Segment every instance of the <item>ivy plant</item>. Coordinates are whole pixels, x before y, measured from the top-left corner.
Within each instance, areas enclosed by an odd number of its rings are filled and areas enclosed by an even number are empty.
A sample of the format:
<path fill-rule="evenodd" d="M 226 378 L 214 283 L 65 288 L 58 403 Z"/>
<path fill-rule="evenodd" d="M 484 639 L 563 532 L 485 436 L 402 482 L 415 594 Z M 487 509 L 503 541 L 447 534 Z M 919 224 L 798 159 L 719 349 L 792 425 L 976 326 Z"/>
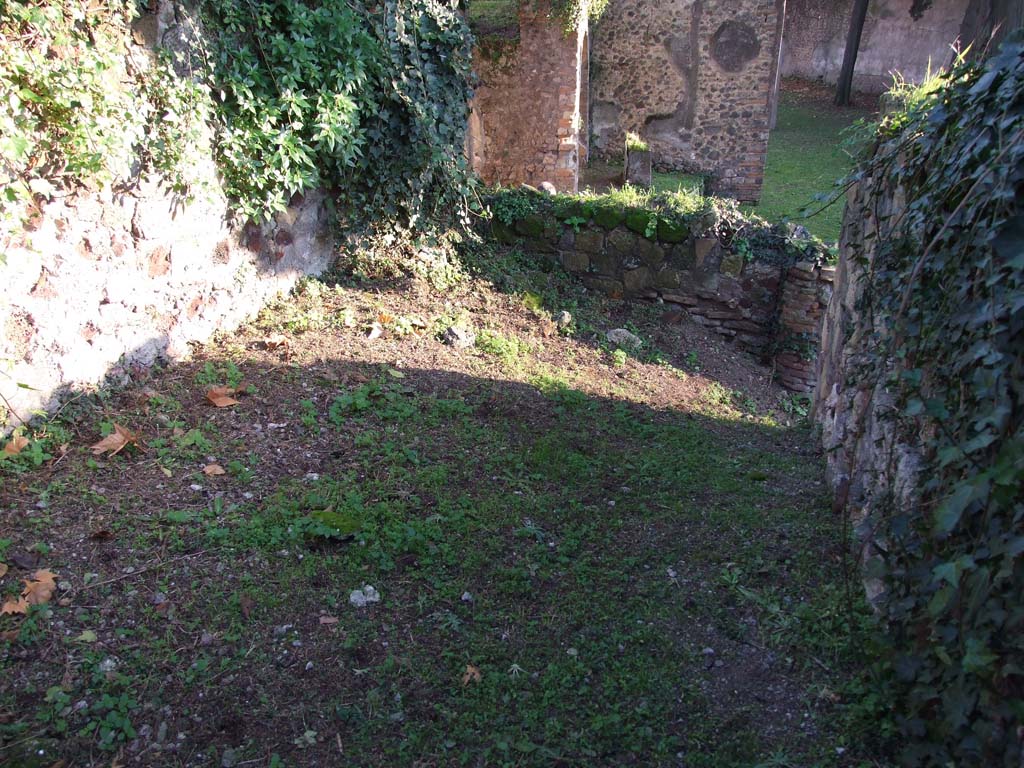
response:
<path fill-rule="evenodd" d="M 866 220 L 878 228 L 848 239 L 849 256 L 862 272 L 859 327 L 847 337 L 851 384 L 886 397 L 885 419 L 920 462 L 912 479 L 914 494 L 897 494 L 883 482 L 872 492 L 864 525 L 879 552 L 868 564 L 868 575 L 883 582 L 881 635 L 894 706 L 902 732 L 903 762 L 917 766 L 958 765 L 1020 766 L 1022 757 L 1021 731 L 1024 722 L 1024 344 L 1024 43 L 1010 42 L 984 66 L 961 64 L 924 100 L 881 131 L 871 153 L 856 172 L 858 202 L 847 214 L 848 229 Z M 885 461 L 884 476 L 907 478 L 906 452 L 894 449 Z M 865 425 L 849 425 L 853 435 Z"/>

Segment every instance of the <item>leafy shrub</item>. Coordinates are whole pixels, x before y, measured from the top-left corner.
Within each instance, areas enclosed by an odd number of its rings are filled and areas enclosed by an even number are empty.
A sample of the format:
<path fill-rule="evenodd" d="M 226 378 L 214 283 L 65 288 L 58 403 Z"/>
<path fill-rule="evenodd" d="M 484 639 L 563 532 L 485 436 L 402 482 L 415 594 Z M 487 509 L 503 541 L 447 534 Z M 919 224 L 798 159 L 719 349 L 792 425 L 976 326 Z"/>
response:
<path fill-rule="evenodd" d="M 45 199 L 58 189 L 121 183 L 152 171 L 160 172 L 176 192 L 188 192 L 195 177 L 186 156 L 199 144 L 208 103 L 206 91 L 191 81 L 177 79 L 167 57 L 151 65 L 129 56 L 129 26 L 134 4 L 92 4 L 79 0 L 15 0 L 5 3 L 0 18 L 0 122 L 0 226 L 15 226 L 37 199 Z"/>
<path fill-rule="evenodd" d="M 294 194 L 319 187 L 337 190 L 349 222 L 379 219 L 384 227 L 423 228 L 428 217 L 466 218 L 473 188 L 462 149 L 469 90 L 471 37 L 456 7 L 442 0 L 389 0 L 372 4 L 334 0 L 313 4 L 292 0 L 203 0 L 200 22 L 186 52 L 160 54 L 155 63 L 131 42 L 129 26 L 136 4 L 91 5 L 83 0 L 15 0 L 6 4 L 0 20 L 0 87 L 5 95 L 0 107 L 0 224 L 9 225 L 26 216 L 32 204 L 61 188 L 126 184 L 154 172 L 180 194 L 192 193 L 213 126 L 215 155 L 230 202 L 247 218 L 266 218 L 284 209 Z"/>
<path fill-rule="evenodd" d="M 346 2 L 328 1 L 314 7 L 295 0 L 279 2 L 249 2 L 245 0 L 209 0 L 205 6 L 208 30 L 215 39 L 211 84 L 220 97 L 217 113 L 219 132 L 216 151 L 228 194 L 247 217 L 263 217 L 285 209 L 292 195 L 326 183 L 337 186 L 365 144 L 365 132 L 359 125 L 360 108 L 374 108 L 369 81 L 381 58 L 377 45 L 358 14 Z"/>
<path fill-rule="evenodd" d="M 265 218 L 285 208 L 293 194 L 321 186 L 337 190 L 352 217 L 366 219 L 378 214 L 412 227 L 440 211 L 465 215 L 470 182 L 462 147 L 469 93 L 470 37 L 461 16 L 450 4 L 435 0 L 389 0 L 374 6 L 335 0 L 312 5 L 296 0 L 206 0 L 206 19 L 216 46 L 210 84 L 220 96 L 218 159 L 224 171 L 228 192 L 247 216 Z"/>

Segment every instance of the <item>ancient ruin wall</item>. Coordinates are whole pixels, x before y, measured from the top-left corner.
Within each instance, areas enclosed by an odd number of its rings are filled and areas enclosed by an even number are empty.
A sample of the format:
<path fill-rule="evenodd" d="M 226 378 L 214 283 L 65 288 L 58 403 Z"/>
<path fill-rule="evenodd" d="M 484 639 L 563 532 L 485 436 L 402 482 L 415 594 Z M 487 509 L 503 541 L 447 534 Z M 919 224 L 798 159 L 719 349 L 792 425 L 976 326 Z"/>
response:
<path fill-rule="evenodd" d="M 472 103 L 467 143 L 467 151 L 472 165 L 486 184 L 516 186 L 524 183 L 536 186 L 549 181 L 559 192 L 576 192 L 578 188 L 582 124 L 581 107 L 587 100 L 580 92 L 587 79 L 582 73 L 589 45 L 585 20 L 574 34 L 565 34 L 563 20 L 550 15 L 546 4 L 523 5 L 520 15 L 519 41 L 485 40 L 474 52 L 474 71 L 478 78 Z"/>
<path fill-rule="evenodd" d="M 953 55 L 950 46 L 958 37 L 969 0 L 936 0 L 916 22 L 909 14 L 912 0 L 877 0 L 871 3 L 864 28 L 854 76 L 854 89 L 868 93 L 882 93 L 892 84 L 892 72 L 899 71 L 906 79 L 916 82 L 923 80 L 930 66 L 932 70 L 949 64 Z M 835 84 L 841 67 L 852 4 L 847 0 L 787 0 L 785 30 L 783 36 L 781 70 L 782 76 L 793 76 Z"/>
<path fill-rule="evenodd" d="M 60 390 L 98 384 L 109 374 L 124 373 L 137 365 L 147 365 L 159 358 L 187 357 L 190 343 L 207 341 L 218 330 L 230 329 L 255 316 L 267 300 L 289 290 L 300 276 L 325 272 L 335 255 L 323 197 L 317 194 L 302 199 L 267 226 L 232 229 L 226 222 L 226 207 L 222 199 L 183 206 L 153 184 L 127 194 L 96 193 L 76 195 L 48 203 L 33 224 L 6 252 L 7 262 L 0 270 L 5 289 L 0 301 L 0 357 L 6 364 L 0 390 L 20 417 L 51 406 Z"/>
<path fill-rule="evenodd" d="M 54 407 L 62 391 L 96 385 L 109 375 L 118 377 L 161 358 L 187 357 L 191 343 L 207 341 L 216 331 L 229 330 L 254 317 L 267 301 L 291 289 L 301 276 L 320 274 L 330 266 L 336 255 L 327 202 L 323 194 L 296 195 L 291 206 L 265 225 L 232 226 L 228 203 L 220 191 L 210 143 L 197 152 L 202 182 L 196 199 L 190 203 L 169 192 L 157 179 L 133 183 L 128 189 L 73 192 L 46 202 L 21 231 L 0 234 L 0 282 L 5 287 L 0 297 L 0 392 L 6 402 L 0 405 L 0 428 L 16 426 L 35 411 Z M 152 37 L 165 41 L 175 33 L 173 6 L 165 2 L 153 22 Z"/>
<path fill-rule="evenodd" d="M 659 166 L 709 174 L 713 192 L 755 202 L 760 197 L 769 131 L 770 104 L 778 59 L 780 0 L 732 0 L 720 4 L 701 0 L 613 0 L 593 31 L 592 60 L 592 151 L 597 155 L 620 159 L 625 132 L 635 131 L 648 141 Z"/>
<path fill-rule="evenodd" d="M 787 262 L 765 259 L 748 260 L 724 247 L 717 238 L 703 234 L 707 226 L 698 218 L 690 224 L 662 222 L 651 232 L 649 211 L 602 211 L 581 224 L 578 214 L 572 227 L 552 215 L 529 214 L 507 226 L 495 218 L 491 224 L 491 234 L 504 243 L 524 242 L 530 251 L 546 254 L 581 280 L 588 289 L 616 298 L 652 299 L 679 306 L 697 323 L 756 354 L 771 357 L 780 383 L 793 392 L 811 392 L 815 386 L 815 359 L 824 312 L 831 298 L 835 268 L 808 261 Z"/>

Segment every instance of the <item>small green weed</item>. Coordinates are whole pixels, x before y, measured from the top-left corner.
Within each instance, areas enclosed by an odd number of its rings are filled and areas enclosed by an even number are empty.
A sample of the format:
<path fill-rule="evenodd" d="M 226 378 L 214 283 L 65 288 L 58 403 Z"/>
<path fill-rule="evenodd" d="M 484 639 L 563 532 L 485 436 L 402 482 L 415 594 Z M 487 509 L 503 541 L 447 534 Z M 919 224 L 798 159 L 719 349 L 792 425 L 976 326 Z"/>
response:
<path fill-rule="evenodd" d="M 515 337 L 505 336 L 495 331 L 483 330 L 476 336 L 476 347 L 484 353 L 498 357 L 508 366 L 512 366 L 518 363 L 529 351 L 528 346 Z"/>

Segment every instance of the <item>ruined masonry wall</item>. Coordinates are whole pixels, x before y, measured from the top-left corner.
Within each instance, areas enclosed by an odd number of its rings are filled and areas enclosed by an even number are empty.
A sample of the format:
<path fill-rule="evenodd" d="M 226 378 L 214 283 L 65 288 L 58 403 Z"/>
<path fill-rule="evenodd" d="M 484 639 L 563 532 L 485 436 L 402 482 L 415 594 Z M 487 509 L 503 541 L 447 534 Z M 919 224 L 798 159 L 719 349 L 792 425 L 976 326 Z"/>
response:
<path fill-rule="evenodd" d="M 291 206 L 266 225 L 230 226 L 228 204 L 220 192 L 208 135 L 195 160 L 200 192 L 191 204 L 169 193 L 155 180 L 137 183 L 128 191 L 77 191 L 45 203 L 22 231 L 0 232 L 0 282 L 4 287 L 0 300 L 0 391 L 17 415 L 7 414 L 0 403 L 0 430 L 14 426 L 35 411 L 54 408 L 62 391 L 97 385 L 109 375 L 118 377 L 161 358 L 187 357 L 190 343 L 207 341 L 216 331 L 231 330 L 254 316 L 269 300 L 290 290 L 301 276 L 322 274 L 334 261 L 335 249 L 325 197 L 318 193 L 293 198 Z M 157 13 L 144 13 L 139 22 L 146 49 L 159 42 L 173 45 L 180 35 L 174 3 L 160 0 Z"/>
<path fill-rule="evenodd" d="M 726 3 L 711 3 L 704 0 L 613 0 L 593 31 L 592 60 L 592 153 L 612 159 L 620 159 L 626 132 L 638 132 L 649 144 L 659 167 L 708 173 L 712 192 L 754 202 L 760 197 L 768 141 L 771 100 L 778 62 L 781 0 L 732 0 Z"/>
<path fill-rule="evenodd" d="M 473 66 L 478 79 L 472 103 L 467 150 L 472 166 L 487 184 L 513 187 L 524 183 L 536 186 L 549 181 L 559 192 L 576 192 L 578 188 L 582 118 L 580 113 L 582 85 L 581 66 L 586 59 L 587 31 L 585 24 L 573 35 L 566 35 L 559 19 L 549 17 L 544 4 L 524 5 L 520 14 L 520 38 L 518 43 L 490 41 L 475 50 Z"/>
<path fill-rule="evenodd" d="M 182 206 L 152 183 L 131 194 L 114 195 L 109 192 L 74 195 L 48 203 L 38 218 L 5 250 L 7 262 L 0 270 L 5 289 L 0 300 L 0 358 L 6 363 L 0 389 L 17 413 L 26 418 L 33 410 L 52 408 L 60 390 L 98 384 L 109 374 L 123 374 L 135 366 L 147 366 L 160 357 L 177 358 L 188 356 L 190 343 L 207 341 L 216 331 L 232 329 L 253 316 L 272 298 L 291 289 L 299 277 L 323 273 L 335 257 L 323 196 L 316 194 L 299 200 L 268 226 L 233 229 L 226 224 L 227 206 L 222 199 Z"/>
<path fill-rule="evenodd" d="M 694 321 L 760 356 L 771 354 L 781 385 L 795 392 L 811 392 L 816 385 L 815 361 L 824 313 L 832 295 L 835 268 L 806 262 L 785 265 L 763 261 L 746 261 L 742 255 L 728 252 L 716 238 L 703 237 L 699 220 L 689 230 L 661 222 L 655 235 L 646 235 L 649 214 L 616 214 L 605 211 L 575 230 L 552 217 L 532 213 L 508 227 L 496 220 L 491 223 L 493 236 L 507 244 L 523 240 L 531 251 L 548 254 L 569 272 L 579 277 L 587 288 L 617 298 L 658 299 L 684 307 Z"/>
<path fill-rule="evenodd" d="M 922 82 L 930 68 L 932 72 L 951 63 L 953 54 L 951 44 L 958 38 L 969 0 L 936 0 L 916 22 L 909 14 L 913 0 L 877 0 L 869 6 L 854 74 L 854 89 L 869 93 L 882 93 L 892 85 L 892 72 L 897 71 L 912 82 Z M 835 84 L 841 68 L 852 5 L 848 0 L 787 0 L 785 30 L 783 39 L 781 72 L 783 76 L 793 76 Z"/>

